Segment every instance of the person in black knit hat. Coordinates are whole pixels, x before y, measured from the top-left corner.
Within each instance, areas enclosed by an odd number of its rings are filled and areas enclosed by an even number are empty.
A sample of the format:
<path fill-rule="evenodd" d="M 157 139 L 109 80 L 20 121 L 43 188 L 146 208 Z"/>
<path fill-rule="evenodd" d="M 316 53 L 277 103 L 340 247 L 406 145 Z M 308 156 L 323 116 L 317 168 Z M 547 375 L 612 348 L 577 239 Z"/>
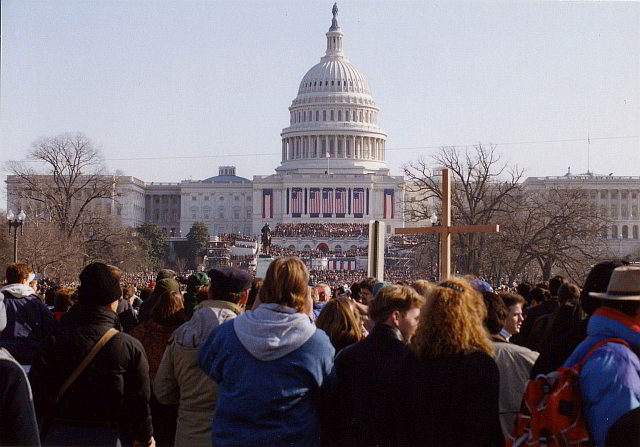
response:
<path fill-rule="evenodd" d="M 150 387 L 147 361 L 141 343 L 129 335 L 119 332 L 106 343 L 90 363 L 56 402 L 56 397 L 63 384 L 106 332 L 113 328 L 120 329 L 116 311 L 119 299 L 122 294 L 120 283 L 121 269 L 101 263 L 92 263 L 85 267 L 79 276 L 81 284 L 78 290 L 78 304 L 74 306 L 61 318 L 59 333 L 33 365 L 29 375 L 33 388 L 36 411 L 39 418 L 46 417 L 47 422 L 43 430 L 42 439 L 43 445 L 117 445 L 122 440 L 127 440 L 138 446 L 154 445 L 149 407 Z"/>

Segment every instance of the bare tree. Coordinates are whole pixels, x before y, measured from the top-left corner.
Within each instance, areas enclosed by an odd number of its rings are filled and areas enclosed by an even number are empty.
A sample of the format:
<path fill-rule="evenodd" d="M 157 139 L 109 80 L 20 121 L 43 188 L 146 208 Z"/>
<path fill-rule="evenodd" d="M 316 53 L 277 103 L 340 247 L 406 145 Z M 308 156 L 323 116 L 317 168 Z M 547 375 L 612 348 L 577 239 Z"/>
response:
<path fill-rule="evenodd" d="M 442 199 L 442 191 L 437 168 L 450 168 L 452 175 L 452 219 L 454 224 L 467 225 L 479 225 L 493 223 L 499 223 L 499 219 L 508 211 L 507 203 L 520 189 L 519 183 L 522 178 L 523 171 L 502 162 L 495 146 L 486 147 L 480 144 L 471 149 L 462 149 L 451 146 L 442 148 L 428 161 L 422 158 L 404 165 L 404 173 L 407 178 L 407 192 L 416 200 L 412 203 L 414 220 L 427 220 L 434 209 L 434 202 L 438 209 Z M 478 273 L 481 250 L 487 239 L 494 236 L 479 233 L 458 234 L 455 240 L 457 255 L 457 264 L 456 269 L 468 273 Z"/>
<path fill-rule="evenodd" d="M 184 258 L 177 257 L 174 263 L 177 272 L 186 272 L 188 261 Z"/>
<path fill-rule="evenodd" d="M 10 163 L 9 168 L 14 178 L 9 181 L 16 186 L 13 194 L 17 194 L 17 200 L 34 208 L 29 212 L 30 219 L 42 219 L 55 223 L 69 238 L 84 225 L 89 214 L 99 208 L 105 209 L 113 206 L 112 202 L 116 197 L 116 181 L 114 176 L 107 175 L 104 161 L 100 152 L 87 137 L 78 133 L 42 138 L 35 142 L 28 156 L 30 163 L 18 162 Z M 34 162 L 42 168 L 33 168 Z"/>
<path fill-rule="evenodd" d="M 509 203 L 510 212 L 506 213 L 500 237 L 500 243 L 503 250 L 501 256 L 510 265 L 511 275 L 521 272 L 532 262 L 536 264 L 543 279 L 550 279 L 553 269 L 560 270 L 575 281 L 581 282 L 590 265 L 606 256 L 606 244 L 601 236 L 608 224 L 608 219 L 600 215 L 584 190 L 552 188 L 544 190 L 533 190 L 525 191 Z"/>
<path fill-rule="evenodd" d="M 24 227 L 24 233 L 19 242 L 19 255 L 20 261 L 29 264 L 35 271 L 56 279 L 75 280 L 82 265 L 83 255 L 82 244 L 77 236 L 68 237 L 55 223 L 44 221 L 29 221 Z"/>
<path fill-rule="evenodd" d="M 30 235 L 23 239 L 24 247 L 21 258 L 27 261 L 38 271 L 56 272 L 62 276 L 66 270 L 80 268 L 83 263 L 98 260 L 122 266 L 129 265 L 133 268 L 139 264 L 144 265 L 148 262 L 135 234 L 131 229 L 125 228 L 114 214 L 118 206 L 117 177 L 107 173 L 103 158 L 100 152 L 87 137 L 78 133 L 41 138 L 34 143 L 25 162 L 10 162 L 9 169 L 12 175 L 8 177 L 8 198 L 19 208 L 24 208 L 27 215 L 25 230 Z"/>

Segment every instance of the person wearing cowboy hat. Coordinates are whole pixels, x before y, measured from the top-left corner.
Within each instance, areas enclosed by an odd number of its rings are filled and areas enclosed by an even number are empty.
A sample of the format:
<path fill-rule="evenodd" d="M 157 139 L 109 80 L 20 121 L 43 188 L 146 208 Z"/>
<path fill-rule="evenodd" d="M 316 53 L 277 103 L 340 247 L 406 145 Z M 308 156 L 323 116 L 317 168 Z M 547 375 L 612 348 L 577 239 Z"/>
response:
<path fill-rule="evenodd" d="M 584 411 L 592 440 L 596 446 L 603 447 L 610 427 L 625 414 L 640 407 L 640 360 L 637 353 L 640 349 L 640 266 L 622 266 L 614 270 L 605 293 L 590 293 L 590 297 L 600 300 L 600 305 L 591 317 L 587 327 L 587 337 L 574 351 L 563 366 L 568 367 L 578 364 L 589 351 L 599 343 L 604 343 L 591 352 L 580 371 L 580 388 L 582 395 Z"/>

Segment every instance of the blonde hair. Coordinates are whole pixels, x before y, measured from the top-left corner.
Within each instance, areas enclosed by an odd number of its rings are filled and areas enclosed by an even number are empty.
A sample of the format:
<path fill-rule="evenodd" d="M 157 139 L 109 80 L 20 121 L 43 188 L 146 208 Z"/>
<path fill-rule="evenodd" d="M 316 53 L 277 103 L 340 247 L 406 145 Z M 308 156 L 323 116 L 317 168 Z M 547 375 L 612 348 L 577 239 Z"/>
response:
<path fill-rule="evenodd" d="M 432 290 L 434 290 L 436 286 L 435 284 L 426 280 L 419 279 L 419 280 L 414 281 L 411 285 L 419 294 L 426 298 Z"/>
<path fill-rule="evenodd" d="M 369 303 L 368 312 L 371 319 L 378 323 L 385 322 L 393 311 L 399 311 L 404 314 L 413 308 L 419 308 L 424 304 L 425 298 L 409 286 L 399 285 L 390 285 L 381 288 L 373 300 Z"/>
<path fill-rule="evenodd" d="M 429 295 L 426 303 L 422 310 L 419 323 L 411 345 L 419 357 L 424 358 L 448 357 L 465 351 L 480 350 L 492 355 L 492 347 L 483 323 L 488 314 L 481 295 L 465 280 L 461 278 L 452 278 L 438 285 Z"/>
<path fill-rule="evenodd" d="M 293 308 L 300 312 L 305 313 L 310 304 L 307 303 L 309 294 L 308 285 L 309 275 L 306 267 L 302 261 L 296 257 L 287 257 L 283 258 L 278 258 L 270 263 L 262 286 L 259 293 L 259 298 L 261 303 L 274 303 Z"/>

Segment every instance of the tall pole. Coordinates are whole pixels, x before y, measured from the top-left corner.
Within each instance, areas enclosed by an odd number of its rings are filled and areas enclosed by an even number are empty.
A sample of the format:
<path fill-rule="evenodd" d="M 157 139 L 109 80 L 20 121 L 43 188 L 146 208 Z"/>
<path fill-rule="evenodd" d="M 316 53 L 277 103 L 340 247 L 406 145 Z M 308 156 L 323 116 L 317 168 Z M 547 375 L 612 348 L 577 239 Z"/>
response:
<path fill-rule="evenodd" d="M 440 255 L 439 266 L 440 276 L 439 281 L 445 281 L 450 277 L 451 255 L 451 235 L 448 231 L 444 231 L 439 233 L 441 241 L 440 246 Z M 442 218 L 441 223 L 447 230 L 451 225 L 451 206 L 450 183 L 449 169 L 445 167 L 442 171 Z"/>
<path fill-rule="evenodd" d="M 18 251 L 17 238 L 17 227 L 14 227 L 14 238 L 13 257 L 13 262 L 16 263 L 18 262 L 18 256 L 17 249 Z"/>

